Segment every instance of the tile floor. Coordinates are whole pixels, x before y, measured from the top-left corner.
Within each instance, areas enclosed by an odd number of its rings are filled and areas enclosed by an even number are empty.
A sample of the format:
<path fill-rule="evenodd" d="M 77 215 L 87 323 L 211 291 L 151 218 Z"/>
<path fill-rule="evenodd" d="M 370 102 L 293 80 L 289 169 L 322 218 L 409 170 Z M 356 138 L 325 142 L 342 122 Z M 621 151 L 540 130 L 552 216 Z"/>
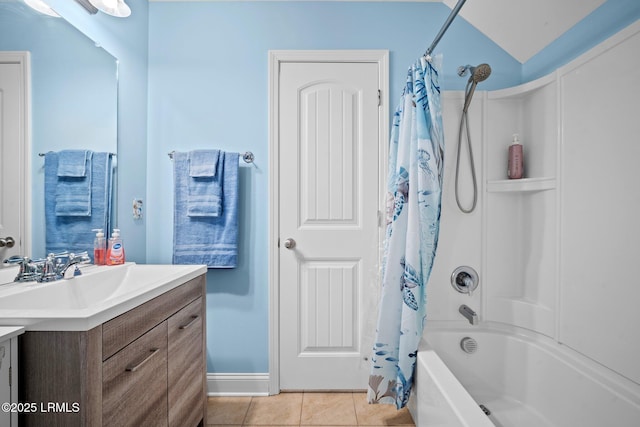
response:
<path fill-rule="evenodd" d="M 238 426 L 270 426 L 274 427 L 299 426 L 329 427 L 338 426 L 415 426 L 407 408 L 397 411 L 393 405 L 368 405 L 365 393 L 312 393 L 282 393 L 278 395 L 265 397 L 209 397 L 208 402 L 208 420 L 207 427 Z"/>

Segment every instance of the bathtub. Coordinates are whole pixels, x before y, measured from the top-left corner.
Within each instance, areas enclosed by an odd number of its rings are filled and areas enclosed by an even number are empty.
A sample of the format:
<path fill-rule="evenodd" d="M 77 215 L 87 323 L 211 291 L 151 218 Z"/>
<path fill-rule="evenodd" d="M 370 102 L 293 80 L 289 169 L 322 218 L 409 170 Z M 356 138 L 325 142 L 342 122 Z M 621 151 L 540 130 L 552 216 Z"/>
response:
<path fill-rule="evenodd" d="M 581 355 L 544 337 L 525 331 L 498 325 L 467 327 L 439 325 L 426 328 L 417 357 L 416 384 L 409 403 L 409 408 L 417 427 L 543 427 L 547 426 L 560 427 L 640 427 L 640 386 Z M 472 337 L 478 345 L 475 352 L 467 353 L 460 347 L 461 340 L 466 337 Z M 480 404 L 491 414 L 486 414 Z"/>

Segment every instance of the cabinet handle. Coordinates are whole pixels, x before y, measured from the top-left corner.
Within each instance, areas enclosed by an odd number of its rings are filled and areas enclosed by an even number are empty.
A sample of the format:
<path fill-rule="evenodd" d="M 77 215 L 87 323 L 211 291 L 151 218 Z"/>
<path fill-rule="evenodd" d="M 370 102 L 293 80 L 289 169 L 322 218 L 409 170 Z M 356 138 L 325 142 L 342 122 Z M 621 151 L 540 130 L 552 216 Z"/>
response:
<path fill-rule="evenodd" d="M 194 323 L 199 317 L 198 315 L 192 315 L 190 321 L 184 325 L 183 325 L 178 328 L 182 330 L 186 329 Z"/>
<path fill-rule="evenodd" d="M 128 372 L 134 372 L 142 366 L 151 359 L 154 355 L 158 353 L 160 349 L 159 348 L 155 348 L 150 350 L 151 353 L 144 359 L 136 365 L 134 366 L 130 366 L 125 369 Z"/>

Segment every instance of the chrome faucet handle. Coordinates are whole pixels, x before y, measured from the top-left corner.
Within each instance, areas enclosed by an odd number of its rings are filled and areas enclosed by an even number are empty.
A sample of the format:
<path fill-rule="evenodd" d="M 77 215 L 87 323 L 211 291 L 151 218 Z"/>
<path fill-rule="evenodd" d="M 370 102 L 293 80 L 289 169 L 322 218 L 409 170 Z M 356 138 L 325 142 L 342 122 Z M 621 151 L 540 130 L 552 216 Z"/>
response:
<path fill-rule="evenodd" d="M 70 255 L 71 254 L 67 251 L 61 251 L 63 252 L 55 253 L 50 253 L 47 255 L 47 259 L 50 259 L 59 260 L 63 258 L 68 258 Z"/>
<path fill-rule="evenodd" d="M 84 252 L 76 253 L 78 254 L 74 253 L 69 254 L 68 260 L 68 264 L 84 264 L 89 263 L 91 262 L 91 258 L 89 256 L 87 251 L 82 251 Z"/>
<path fill-rule="evenodd" d="M 13 282 L 23 282 L 36 281 L 40 276 L 40 272 L 38 272 L 38 265 L 32 261 L 29 257 L 23 256 L 16 255 L 4 260 L 3 263 L 8 264 L 15 264 L 19 265 L 19 270 Z"/>
<path fill-rule="evenodd" d="M 25 262 L 30 262 L 30 260 L 28 257 L 24 257 L 19 255 L 15 255 L 8 258 L 3 261 L 4 264 L 16 264 Z"/>
<path fill-rule="evenodd" d="M 41 270 L 41 274 L 39 280 L 41 282 L 48 282 L 57 280 L 56 261 L 57 259 L 55 254 L 50 253 L 44 261 L 43 259 Z"/>
<path fill-rule="evenodd" d="M 76 259 L 80 259 L 80 261 L 90 260 L 89 256 L 88 255 L 88 251 L 81 251 L 83 252 L 76 253 L 72 253 L 68 256 L 71 258 Z"/>
<path fill-rule="evenodd" d="M 479 281 L 479 277 L 476 271 L 472 267 L 466 266 L 460 266 L 454 270 L 451 276 L 451 283 L 454 289 L 459 292 L 467 295 L 472 297 L 472 292 L 478 287 Z"/>

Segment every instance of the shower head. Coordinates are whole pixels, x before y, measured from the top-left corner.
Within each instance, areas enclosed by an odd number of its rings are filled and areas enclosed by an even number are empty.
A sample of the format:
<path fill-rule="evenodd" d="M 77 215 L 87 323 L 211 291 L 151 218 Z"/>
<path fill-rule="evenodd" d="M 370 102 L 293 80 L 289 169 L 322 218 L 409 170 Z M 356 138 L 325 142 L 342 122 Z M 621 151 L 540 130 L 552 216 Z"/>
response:
<path fill-rule="evenodd" d="M 470 78 L 474 83 L 478 83 L 484 81 L 490 76 L 491 72 L 491 68 L 488 64 L 484 63 L 479 65 L 476 67 L 470 67 L 471 76 Z"/>
<path fill-rule="evenodd" d="M 470 65 L 467 65 L 458 67 L 458 75 L 462 77 L 469 71 L 471 75 L 468 80 L 467 87 L 465 94 L 465 100 L 463 110 L 465 114 L 469 107 L 473 94 L 478 83 L 487 79 L 491 73 L 491 68 L 487 63 L 482 63 L 475 67 Z"/>

